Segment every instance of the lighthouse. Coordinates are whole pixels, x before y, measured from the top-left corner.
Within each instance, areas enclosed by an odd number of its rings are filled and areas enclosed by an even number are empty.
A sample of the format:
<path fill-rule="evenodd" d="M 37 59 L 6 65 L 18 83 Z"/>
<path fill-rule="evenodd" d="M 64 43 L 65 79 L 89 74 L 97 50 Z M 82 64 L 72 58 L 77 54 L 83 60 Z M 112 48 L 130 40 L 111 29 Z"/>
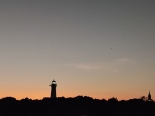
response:
<path fill-rule="evenodd" d="M 55 80 L 53 80 L 51 85 L 48 86 L 51 86 L 51 98 L 56 98 L 56 89 L 57 85 Z"/>

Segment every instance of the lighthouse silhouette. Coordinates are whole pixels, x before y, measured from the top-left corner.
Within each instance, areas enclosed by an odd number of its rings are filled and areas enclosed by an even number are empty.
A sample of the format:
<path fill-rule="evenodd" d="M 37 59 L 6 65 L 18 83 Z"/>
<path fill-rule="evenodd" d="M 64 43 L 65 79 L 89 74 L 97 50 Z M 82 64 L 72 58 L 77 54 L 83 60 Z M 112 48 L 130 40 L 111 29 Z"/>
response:
<path fill-rule="evenodd" d="M 55 80 L 53 80 L 51 85 L 48 86 L 51 86 L 51 98 L 56 98 L 56 89 L 57 85 Z"/>

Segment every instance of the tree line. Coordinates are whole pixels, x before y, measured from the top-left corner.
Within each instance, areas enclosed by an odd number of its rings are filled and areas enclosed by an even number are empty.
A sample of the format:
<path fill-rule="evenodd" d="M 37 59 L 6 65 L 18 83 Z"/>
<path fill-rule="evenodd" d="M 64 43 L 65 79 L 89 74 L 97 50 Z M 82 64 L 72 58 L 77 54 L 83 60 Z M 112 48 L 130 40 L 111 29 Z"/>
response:
<path fill-rule="evenodd" d="M 0 116 L 151 116 L 155 115 L 155 102 L 153 101 L 148 101 L 143 98 L 135 99 L 124 100 L 118 101 L 117 98 L 111 98 L 107 100 L 103 99 L 102 100 L 96 99 L 94 99 L 88 96 L 78 96 L 73 98 L 69 98 L 61 97 L 53 99 L 49 98 L 44 98 L 40 100 L 34 100 L 27 98 L 22 99 L 20 100 L 16 100 L 16 99 L 12 97 L 8 97 L 2 98 L 0 100 Z"/>

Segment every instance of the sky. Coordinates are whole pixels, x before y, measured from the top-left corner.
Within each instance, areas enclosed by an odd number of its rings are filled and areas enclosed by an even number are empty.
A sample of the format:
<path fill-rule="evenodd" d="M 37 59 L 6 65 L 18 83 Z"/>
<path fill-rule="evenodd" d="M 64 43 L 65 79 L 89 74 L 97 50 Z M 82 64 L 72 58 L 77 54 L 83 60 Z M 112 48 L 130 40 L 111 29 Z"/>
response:
<path fill-rule="evenodd" d="M 55 79 L 57 83 L 57 97 L 74 97 L 80 95 L 101 99 L 108 99 L 115 96 L 118 100 L 125 99 L 138 98 L 142 96 L 147 96 L 150 89 L 150 91 L 153 99 L 155 99 L 155 22 L 155 1 L 153 0 L 0 0 L 0 98 L 11 96 L 20 99 L 27 97 L 33 99 L 41 99 L 44 97 L 49 97 L 51 89 L 49 85 L 50 85 L 53 79 Z"/>

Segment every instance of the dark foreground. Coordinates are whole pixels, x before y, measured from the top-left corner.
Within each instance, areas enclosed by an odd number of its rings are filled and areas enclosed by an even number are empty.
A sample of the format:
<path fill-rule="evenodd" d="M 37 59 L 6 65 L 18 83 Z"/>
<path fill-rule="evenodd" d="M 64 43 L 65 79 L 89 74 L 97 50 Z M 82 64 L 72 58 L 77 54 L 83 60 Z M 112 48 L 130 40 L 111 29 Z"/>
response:
<path fill-rule="evenodd" d="M 0 116 L 155 116 L 155 102 L 151 101 L 145 101 L 142 99 L 133 99 L 126 101 L 117 101 L 117 99 L 113 98 L 109 99 L 108 101 L 104 100 L 93 99 L 89 97 L 85 97 L 79 96 L 78 97 L 72 98 L 61 98 L 53 99 L 45 98 L 41 100 L 32 100 L 27 98 L 20 100 L 16 100 L 15 98 L 9 97 L 4 98 L 0 99 Z"/>

